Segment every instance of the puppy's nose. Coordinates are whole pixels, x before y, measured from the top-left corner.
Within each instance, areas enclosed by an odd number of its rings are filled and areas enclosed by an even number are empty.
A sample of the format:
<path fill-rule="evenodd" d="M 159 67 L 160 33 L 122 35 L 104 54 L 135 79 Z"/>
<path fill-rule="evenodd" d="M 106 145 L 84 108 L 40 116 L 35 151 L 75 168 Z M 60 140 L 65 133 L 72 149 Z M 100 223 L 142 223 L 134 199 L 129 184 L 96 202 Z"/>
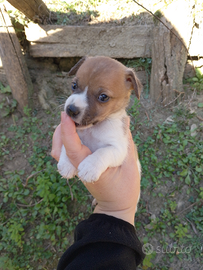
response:
<path fill-rule="evenodd" d="M 76 117 L 80 112 L 79 108 L 72 104 L 71 104 L 69 105 L 68 105 L 66 109 L 66 113 L 71 117 Z"/>

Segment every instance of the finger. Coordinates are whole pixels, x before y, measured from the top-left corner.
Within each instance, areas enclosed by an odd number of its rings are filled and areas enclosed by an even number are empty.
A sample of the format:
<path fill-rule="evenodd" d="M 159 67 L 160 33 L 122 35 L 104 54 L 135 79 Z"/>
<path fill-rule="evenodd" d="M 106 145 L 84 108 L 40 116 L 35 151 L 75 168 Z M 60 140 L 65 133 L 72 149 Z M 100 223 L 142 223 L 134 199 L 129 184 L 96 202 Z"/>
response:
<path fill-rule="evenodd" d="M 88 156 L 91 152 L 89 148 L 82 144 L 78 135 L 76 131 L 75 123 L 73 121 L 65 112 L 62 112 L 61 117 L 61 125 L 62 141 L 65 147 L 67 156 L 68 156 L 72 164 L 77 168 L 81 161 Z"/>
<path fill-rule="evenodd" d="M 73 121 L 65 112 L 62 112 L 61 115 L 61 128 L 62 140 L 66 150 L 67 154 L 78 152 L 81 150 L 81 142 L 79 137 L 76 131 L 75 123 Z"/>
<path fill-rule="evenodd" d="M 58 125 L 53 135 L 52 142 L 52 147 L 51 156 L 57 160 L 58 161 L 60 156 L 62 145 L 61 130 L 61 125 Z"/>

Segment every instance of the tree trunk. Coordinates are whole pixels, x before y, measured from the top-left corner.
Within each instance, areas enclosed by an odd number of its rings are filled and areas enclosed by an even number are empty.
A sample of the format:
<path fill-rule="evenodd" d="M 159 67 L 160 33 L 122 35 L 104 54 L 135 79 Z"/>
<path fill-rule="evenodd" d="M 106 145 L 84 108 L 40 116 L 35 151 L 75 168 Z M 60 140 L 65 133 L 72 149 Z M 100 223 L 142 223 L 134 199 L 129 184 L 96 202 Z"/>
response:
<path fill-rule="evenodd" d="M 168 104 L 170 102 L 176 97 L 176 93 L 182 93 L 182 80 L 186 62 L 187 58 L 187 50 L 180 40 L 167 29 L 163 26 L 156 26 L 153 30 L 152 56 L 152 65 L 150 85 L 150 93 L 152 100 L 156 102 L 158 101 L 164 104 Z"/>
<path fill-rule="evenodd" d="M 50 16 L 51 14 L 44 2 L 41 0 L 8 0 L 8 2 L 23 13 L 31 20 L 38 23 L 43 23 L 47 21 L 50 21 L 51 16 Z"/>
<path fill-rule="evenodd" d="M 152 67 L 150 85 L 150 94 L 153 101 L 158 101 L 166 105 L 170 104 L 180 96 L 184 94 L 183 91 L 182 80 L 188 53 L 188 49 L 192 35 L 193 19 L 193 6 L 195 2 L 194 0 L 178 0 L 180 1 L 175 1 L 168 6 L 165 11 L 163 9 L 163 16 L 161 19 L 166 26 L 162 24 L 156 25 L 152 31 Z"/>
<path fill-rule="evenodd" d="M 0 54 L 8 82 L 12 91 L 13 97 L 18 103 L 21 110 L 28 104 L 30 108 L 32 104 L 31 96 L 33 91 L 33 87 L 27 67 L 26 63 L 22 54 L 19 42 L 14 29 L 12 25 L 11 21 L 4 5 L 0 5 L 0 25 L 1 23 L 0 32 Z"/>

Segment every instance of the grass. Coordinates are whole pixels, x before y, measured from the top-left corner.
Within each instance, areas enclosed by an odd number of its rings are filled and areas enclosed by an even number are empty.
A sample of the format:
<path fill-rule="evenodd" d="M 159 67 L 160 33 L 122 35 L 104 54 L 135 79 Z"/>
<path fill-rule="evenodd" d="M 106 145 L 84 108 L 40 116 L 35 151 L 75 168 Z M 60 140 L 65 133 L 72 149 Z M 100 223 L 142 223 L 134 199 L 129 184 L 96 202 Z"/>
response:
<path fill-rule="evenodd" d="M 0 237 L 1 241 L 0 252 L 1 252 L 0 265 L 0 269 L 50 269 L 49 261 L 51 258 L 51 265 L 56 258 L 55 266 L 58 258 L 67 247 L 72 240 L 70 236 L 78 221 L 85 218 L 90 212 L 90 203 L 88 203 L 89 194 L 78 179 L 72 179 L 69 183 L 72 188 L 70 189 L 66 180 L 61 178 L 57 171 L 56 164 L 50 156 L 50 150 L 52 134 L 50 126 L 44 129 L 47 119 L 43 123 L 43 119 L 31 116 L 29 110 L 27 110 L 27 116 L 20 119 L 15 118 L 15 124 L 7 127 L 4 132 L 0 132 L 1 144 L 0 162 L 1 166 L 0 187 L 1 194 L 0 213 L 1 226 L 0 227 Z M 24 169 L 18 170 L 5 170 L 7 163 L 15 162 L 17 152 L 21 156 L 26 155 L 26 159 L 28 164 Z M 73 195 L 74 201 L 72 200 Z"/>
<path fill-rule="evenodd" d="M 59 25 L 89 24 L 108 23 L 124 24 L 126 20 L 132 21 L 139 17 L 140 12 L 144 12 L 144 10 L 142 9 L 132 1 L 128 0 L 88 0 L 84 1 L 78 0 L 79 1 L 67 0 L 53 0 L 55 1 L 48 0 L 44 0 L 44 1 L 48 8 L 52 13 L 56 14 L 57 20 L 50 23 L 55 23 Z M 30 21 L 25 15 L 11 6 L 10 5 L 8 11 L 13 19 L 25 25 Z M 0 0 L 0 2 L 5 2 L 5 0 Z"/>
<path fill-rule="evenodd" d="M 0 269 L 18 270 L 25 269 L 53 269 L 62 253 L 72 242 L 71 236 L 76 224 L 91 213 L 89 196 L 88 192 L 78 179 L 73 179 L 69 182 L 71 190 L 67 184 L 66 180 L 61 178 L 57 171 L 56 164 L 50 156 L 51 142 L 53 131 L 52 127 L 60 118 L 49 112 L 41 117 L 33 116 L 29 110 L 25 109 L 26 117 L 17 117 L 16 108 L 10 105 L 13 103 L 9 88 L 1 85 L 1 99 L 0 108 L 4 115 L 4 124 L 0 133 L 0 143 L 1 147 L 0 158 L 1 173 L 0 178 L 0 215 L 1 223 L 0 230 L 1 252 Z M 150 243 L 153 247 L 153 252 L 147 255 L 141 269 L 169 269 L 169 262 L 185 260 L 202 260 L 203 220 L 203 188 L 201 184 L 203 177 L 203 125 L 197 125 L 196 136 L 191 136 L 190 126 L 195 117 L 195 113 L 189 112 L 185 106 L 179 106 L 173 113 L 172 121 L 162 123 L 152 128 L 147 136 L 143 132 L 149 129 L 147 121 L 140 121 L 140 103 L 135 99 L 128 112 L 131 117 L 131 130 L 138 148 L 142 167 L 142 196 L 136 216 L 136 226 L 138 234 L 142 232 L 145 236 L 141 239 L 145 244 Z M 23 168 L 7 169 L 7 164 L 13 164 L 18 156 L 27 164 Z M 181 252 L 181 246 L 187 247 L 190 252 Z M 180 203 L 184 203 L 184 208 L 180 207 Z M 156 266 L 155 260 L 160 258 Z M 7 99 L 11 103 L 4 103 Z M 170 252 L 164 252 L 170 248 Z M 152 212 L 156 209 L 156 213 Z"/>
<path fill-rule="evenodd" d="M 201 92 L 203 89 L 203 76 L 201 70 L 198 68 L 196 68 L 196 76 L 192 78 L 187 79 L 187 83 L 188 82 L 195 88 L 197 92 Z"/>
<path fill-rule="evenodd" d="M 104 0 L 102 1 L 98 0 L 76 1 L 70 0 L 68 1 L 47 1 L 47 5 L 51 11 L 56 12 L 58 19 L 57 24 L 65 24 L 86 23 L 95 22 L 93 23 L 104 22 L 108 22 L 113 21 L 118 22 L 124 17 L 134 17 L 140 8 L 131 1 L 119 0 Z"/>
<path fill-rule="evenodd" d="M 203 125 L 199 125 L 196 136 L 191 136 L 190 125 L 191 121 L 196 116 L 188 111 L 183 107 L 179 107 L 174 113 L 172 122 L 160 124 L 154 128 L 151 136 L 148 136 L 146 140 L 141 140 L 142 134 L 137 140 L 139 152 L 143 173 L 141 182 L 143 194 L 143 201 L 141 200 L 140 207 L 136 215 L 137 219 L 138 231 L 143 225 L 145 236 L 144 243 L 149 243 L 153 245 L 154 249 L 153 253 L 147 255 L 143 263 L 143 269 L 170 269 L 170 263 L 174 260 L 185 260 L 195 258 L 199 261 L 202 260 L 203 230 L 203 188 L 201 184 L 203 177 L 203 142 L 202 138 L 203 130 Z M 161 262 L 159 261 L 157 265 L 150 261 L 160 256 L 160 247 L 164 251 L 161 252 L 162 258 Z M 153 215 L 155 200 L 161 204 L 155 207 L 159 212 L 158 216 Z M 150 197 L 149 202 L 152 205 L 148 211 L 146 203 L 148 197 Z M 190 252 L 180 252 L 179 250 L 182 245 Z M 147 222 L 140 224 L 140 220 L 148 215 Z M 184 209 L 180 211 L 178 206 L 181 202 L 185 205 Z M 172 252 L 166 252 L 170 245 L 173 250 Z M 180 199 L 182 191 L 184 194 L 184 198 Z"/>

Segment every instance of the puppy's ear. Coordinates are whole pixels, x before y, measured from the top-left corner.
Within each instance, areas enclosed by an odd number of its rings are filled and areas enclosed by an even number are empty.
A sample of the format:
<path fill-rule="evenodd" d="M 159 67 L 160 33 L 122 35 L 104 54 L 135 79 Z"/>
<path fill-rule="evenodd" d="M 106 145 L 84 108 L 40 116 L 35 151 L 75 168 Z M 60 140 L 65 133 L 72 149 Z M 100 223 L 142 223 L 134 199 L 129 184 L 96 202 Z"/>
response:
<path fill-rule="evenodd" d="M 140 99 L 140 94 L 142 89 L 142 85 L 140 81 L 136 76 L 134 71 L 131 69 L 127 69 L 126 72 L 126 77 L 125 77 L 127 88 L 130 90 L 134 90 L 135 92 L 136 97 L 139 99 Z"/>
<path fill-rule="evenodd" d="M 81 58 L 71 69 L 68 73 L 68 77 L 69 76 L 75 75 L 77 71 L 87 58 L 87 56 L 85 56 Z"/>

